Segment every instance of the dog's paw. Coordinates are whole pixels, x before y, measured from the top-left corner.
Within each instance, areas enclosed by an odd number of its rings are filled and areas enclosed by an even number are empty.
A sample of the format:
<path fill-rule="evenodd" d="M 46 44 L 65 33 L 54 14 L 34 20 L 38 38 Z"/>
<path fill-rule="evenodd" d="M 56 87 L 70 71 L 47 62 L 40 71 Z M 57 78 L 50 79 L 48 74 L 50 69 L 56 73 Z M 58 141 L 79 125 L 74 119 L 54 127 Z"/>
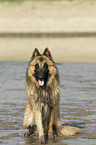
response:
<path fill-rule="evenodd" d="M 45 138 L 46 137 L 42 136 L 39 138 L 39 143 L 41 144 L 45 144 Z"/>
<path fill-rule="evenodd" d="M 24 133 L 20 136 L 25 137 L 29 136 L 28 135 L 27 133 Z"/>
<path fill-rule="evenodd" d="M 57 138 L 57 135 L 53 133 L 49 134 L 48 135 L 48 139 L 53 139 Z"/>
<path fill-rule="evenodd" d="M 54 139 L 53 133 L 49 133 L 48 135 L 48 139 Z"/>
<path fill-rule="evenodd" d="M 22 136 L 23 137 L 27 137 L 31 135 L 31 132 L 28 131 L 27 133 L 23 133 Z"/>

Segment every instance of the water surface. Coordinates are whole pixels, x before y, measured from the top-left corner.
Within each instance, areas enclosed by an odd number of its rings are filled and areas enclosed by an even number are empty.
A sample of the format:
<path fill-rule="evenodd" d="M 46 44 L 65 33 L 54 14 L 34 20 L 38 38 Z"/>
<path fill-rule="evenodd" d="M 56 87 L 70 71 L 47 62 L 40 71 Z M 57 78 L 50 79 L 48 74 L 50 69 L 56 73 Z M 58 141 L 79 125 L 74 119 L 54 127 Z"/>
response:
<path fill-rule="evenodd" d="M 83 133 L 77 136 L 71 137 L 58 137 L 57 139 L 51 140 L 47 143 L 51 145 L 55 143 L 57 145 L 63 144 L 66 145 L 86 145 L 95 145 L 96 143 L 96 63 L 63 63 L 61 64 L 57 64 L 58 70 L 59 68 L 60 80 L 60 87 L 61 91 L 60 102 L 60 112 L 62 123 L 80 127 L 83 131 Z M 15 145 L 19 144 L 24 145 L 38 144 L 38 136 L 34 135 L 30 137 L 26 138 L 21 137 L 22 133 L 26 132 L 27 130 L 22 127 L 23 118 L 24 114 L 24 110 L 26 106 L 25 82 L 25 78 L 26 70 L 28 62 L 6 62 L 1 61 L 0 64 L 0 143 L 6 145 Z"/>

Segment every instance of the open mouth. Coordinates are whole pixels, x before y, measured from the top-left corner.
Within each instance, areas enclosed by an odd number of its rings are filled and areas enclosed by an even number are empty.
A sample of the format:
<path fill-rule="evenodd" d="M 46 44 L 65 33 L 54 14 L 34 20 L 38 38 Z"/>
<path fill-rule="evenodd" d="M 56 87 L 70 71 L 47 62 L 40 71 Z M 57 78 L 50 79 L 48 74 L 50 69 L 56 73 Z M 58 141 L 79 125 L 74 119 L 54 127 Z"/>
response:
<path fill-rule="evenodd" d="M 42 79 L 39 79 L 39 84 L 40 86 L 44 86 L 44 79 L 40 80 Z"/>

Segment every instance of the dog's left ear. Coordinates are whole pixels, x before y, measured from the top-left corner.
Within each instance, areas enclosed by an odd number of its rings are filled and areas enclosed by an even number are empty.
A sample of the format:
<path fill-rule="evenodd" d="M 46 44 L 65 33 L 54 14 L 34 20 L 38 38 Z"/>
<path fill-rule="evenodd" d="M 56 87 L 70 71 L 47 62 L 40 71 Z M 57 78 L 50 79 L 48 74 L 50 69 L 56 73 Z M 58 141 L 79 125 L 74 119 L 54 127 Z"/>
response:
<path fill-rule="evenodd" d="M 51 53 L 48 48 L 45 48 L 44 53 L 43 51 L 43 55 L 47 56 L 50 60 L 53 60 Z"/>

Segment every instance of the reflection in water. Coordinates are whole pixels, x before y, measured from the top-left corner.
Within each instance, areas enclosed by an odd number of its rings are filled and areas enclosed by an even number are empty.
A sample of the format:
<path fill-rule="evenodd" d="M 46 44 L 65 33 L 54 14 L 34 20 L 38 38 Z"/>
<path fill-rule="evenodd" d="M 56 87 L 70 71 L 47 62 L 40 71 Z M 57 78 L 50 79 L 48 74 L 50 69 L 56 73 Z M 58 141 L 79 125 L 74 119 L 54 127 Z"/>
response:
<path fill-rule="evenodd" d="M 63 64 L 58 64 L 57 66 L 59 70 L 60 78 L 60 87 L 61 91 L 60 102 L 60 108 L 61 118 L 62 122 L 66 125 L 71 125 L 81 127 L 84 132 L 83 134 L 73 137 L 59 137 L 56 139 L 48 141 L 48 145 L 49 143 L 51 145 L 55 143 L 56 145 L 65 144 L 63 145 L 71 144 L 73 145 L 78 144 L 78 145 L 82 143 L 83 144 L 95 144 L 96 142 L 96 64 L 94 63 L 65 63 Z M 33 136 L 27 138 L 23 138 L 21 137 L 22 133 L 26 132 L 27 130 L 22 128 L 22 124 L 23 120 L 24 110 L 26 106 L 25 82 L 25 77 L 27 65 L 27 62 L 0 62 L 0 116 L 0 143 L 13 145 L 17 144 L 28 145 L 34 144 L 38 144 L 38 135 L 31 135 Z"/>

